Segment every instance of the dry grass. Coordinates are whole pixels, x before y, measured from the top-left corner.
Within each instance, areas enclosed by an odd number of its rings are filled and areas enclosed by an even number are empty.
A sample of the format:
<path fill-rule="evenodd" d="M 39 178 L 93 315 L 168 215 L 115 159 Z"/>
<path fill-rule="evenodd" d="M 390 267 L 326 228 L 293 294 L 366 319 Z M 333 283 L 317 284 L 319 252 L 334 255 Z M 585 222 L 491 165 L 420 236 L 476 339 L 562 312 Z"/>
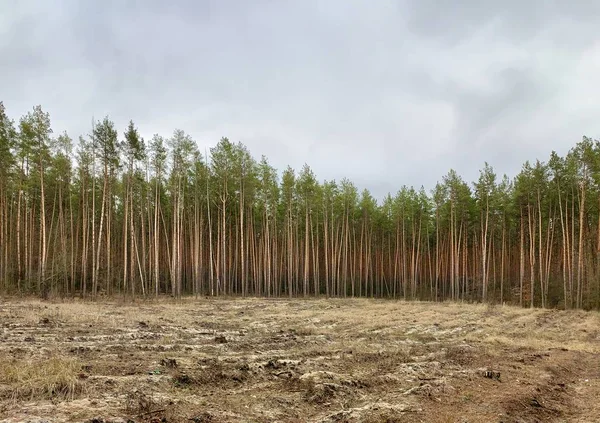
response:
<path fill-rule="evenodd" d="M 83 391 L 84 385 L 79 377 L 81 370 L 81 364 L 75 359 L 53 357 L 43 361 L 26 361 L 13 359 L 0 361 L 0 397 L 16 400 L 23 399 L 29 400 L 38 399 L 57 399 L 70 400 Z"/>
<path fill-rule="evenodd" d="M 600 397 L 600 382 L 597 364 L 600 353 L 600 315 L 594 312 L 531 310 L 516 307 L 355 299 L 205 299 L 176 301 L 165 299 L 130 303 L 122 300 L 46 302 L 14 299 L 0 304 L 0 365 L 0 415 L 10 417 L 9 422 L 28 420 L 32 412 L 53 422 L 130 419 L 140 423 L 163 419 L 171 423 L 195 421 L 230 422 L 315 422 L 520 421 L 594 421 L 600 410 L 586 398 Z M 499 373 L 499 378 L 486 378 L 486 372 Z"/>

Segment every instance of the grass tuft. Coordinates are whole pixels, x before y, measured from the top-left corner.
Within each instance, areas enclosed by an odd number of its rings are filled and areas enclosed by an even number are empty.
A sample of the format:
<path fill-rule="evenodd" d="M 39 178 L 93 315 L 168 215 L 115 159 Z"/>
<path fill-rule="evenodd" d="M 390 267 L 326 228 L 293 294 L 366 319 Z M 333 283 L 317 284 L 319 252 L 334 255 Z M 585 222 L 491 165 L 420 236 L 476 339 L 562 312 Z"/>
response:
<path fill-rule="evenodd" d="M 81 370 L 81 365 L 77 360 L 54 357 L 43 361 L 0 360 L 0 398 L 25 399 L 61 399 L 70 400 L 83 391 L 83 382 L 79 377 Z"/>

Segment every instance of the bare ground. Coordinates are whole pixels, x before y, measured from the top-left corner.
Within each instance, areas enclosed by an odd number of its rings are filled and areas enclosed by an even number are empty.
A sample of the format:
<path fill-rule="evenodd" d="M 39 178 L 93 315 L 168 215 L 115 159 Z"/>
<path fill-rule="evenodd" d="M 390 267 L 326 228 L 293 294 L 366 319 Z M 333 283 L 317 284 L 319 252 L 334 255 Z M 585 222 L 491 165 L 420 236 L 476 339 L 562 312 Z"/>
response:
<path fill-rule="evenodd" d="M 600 420 L 600 315 L 592 312 L 536 310 L 484 305 L 415 303 L 375 300 L 200 299 L 175 302 L 165 299 L 153 302 L 41 302 L 33 300 L 3 300 L 0 304 L 0 422 L 137 422 L 594 422 Z"/>

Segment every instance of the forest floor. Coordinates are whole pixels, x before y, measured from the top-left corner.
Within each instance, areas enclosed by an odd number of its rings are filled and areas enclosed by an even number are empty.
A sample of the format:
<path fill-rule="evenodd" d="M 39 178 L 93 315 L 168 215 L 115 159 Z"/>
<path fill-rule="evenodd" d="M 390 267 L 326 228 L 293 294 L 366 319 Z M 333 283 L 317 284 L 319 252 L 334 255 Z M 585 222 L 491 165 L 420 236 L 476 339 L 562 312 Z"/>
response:
<path fill-rule="evenodd" d="M 199 299 L 126 302 L 106 299 L 98 302 L 1 299 L 0 307 L 0 422 L 105 422 L 431 422 L 595 422 L 600 416 L 600 314 L 593 312 L 519 309 L 515 307 L 357 299 Z"/>

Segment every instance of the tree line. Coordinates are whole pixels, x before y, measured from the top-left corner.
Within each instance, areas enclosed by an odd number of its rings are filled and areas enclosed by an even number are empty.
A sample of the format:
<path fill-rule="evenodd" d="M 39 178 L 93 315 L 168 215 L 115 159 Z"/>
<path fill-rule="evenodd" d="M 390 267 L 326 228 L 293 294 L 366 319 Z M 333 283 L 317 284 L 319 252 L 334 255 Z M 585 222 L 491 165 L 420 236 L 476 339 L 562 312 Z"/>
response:
<path fill-rule="evenodd" d="M 526 162 L 517 176 L 500 178 L 486 162 L 477 181 L 470 185 L 451 169 L 431 192 L 406 186 L 379 202 L 366 190 L 361 191 L 348 179 L 320 182 L 307 164 L 300 171 L 287 167 L 280 175 L 263 156 L 257 161 L 243 144 L 223 138 L 209 151 L 201 152 L 190 135 L 179 129 L 167 138 L 157 134 L 145 141 L 132 121 L 121 133 L 108 117 L 93 122 L 89 134 L 74 141 L 67 133 L 53 134 L 49 115 L 38 105 L 17 121 L 11 120 L 0 101 L 0 289 L 6 293 L 94 297 L 100 295 L 153 296 L 212 295 L 380 297 L 441 301 L 450 300 L 510 303 L 533 307 L 600 308 L 600 142 L 584 137 L 563 158 L 553 151 L 547 161 Z"/>

